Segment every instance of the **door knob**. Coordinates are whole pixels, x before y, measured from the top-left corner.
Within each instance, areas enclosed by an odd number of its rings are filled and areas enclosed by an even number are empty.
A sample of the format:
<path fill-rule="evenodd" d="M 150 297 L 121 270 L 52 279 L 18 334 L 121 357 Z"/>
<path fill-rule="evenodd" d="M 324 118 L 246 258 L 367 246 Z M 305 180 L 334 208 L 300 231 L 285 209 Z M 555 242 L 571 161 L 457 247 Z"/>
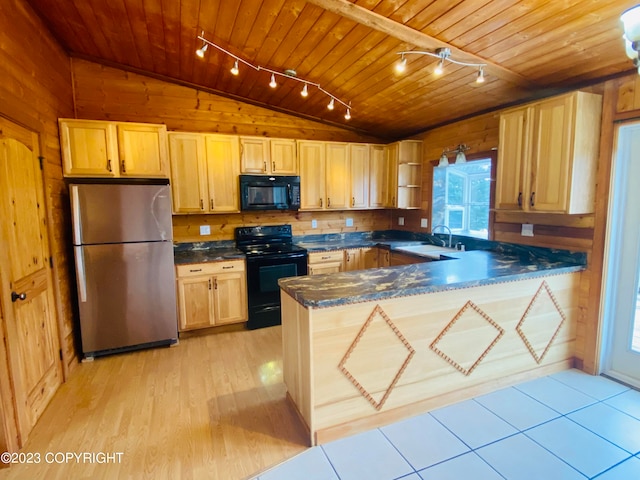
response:
<path fill-rule="evenodd" d="M 28 295 L 24 292 L 23 292 L 19 294 L 15 292 L 11 292 L 11 298 L 12 302 L 16 302 L 18 300 L 25 300 L 27 296 Z"/>

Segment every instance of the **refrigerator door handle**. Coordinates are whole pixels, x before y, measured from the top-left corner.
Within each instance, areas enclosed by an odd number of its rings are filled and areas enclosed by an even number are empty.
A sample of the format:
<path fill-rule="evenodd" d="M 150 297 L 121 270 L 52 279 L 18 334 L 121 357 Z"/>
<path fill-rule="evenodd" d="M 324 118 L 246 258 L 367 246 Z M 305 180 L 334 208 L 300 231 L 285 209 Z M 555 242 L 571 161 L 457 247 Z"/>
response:
<path fill-rule="evenodd" d="M 75 251 L 76 265 L 78 285 L 78 291 L 80 302 L 85 303 L 87 300 L 87 294 L 86 275 L 84 257 L 83 246 L 74 246 Z"/>
<path fill-rule="evenodd" d="M 81 217 L 80 204 L 78 192 L 78 188 L 76 185 L 72 185 L 70 189 L 71 202 L 72 206 L 72 216 L 74 244 L 78 245 L 82 243 L 81 238 Z"/>

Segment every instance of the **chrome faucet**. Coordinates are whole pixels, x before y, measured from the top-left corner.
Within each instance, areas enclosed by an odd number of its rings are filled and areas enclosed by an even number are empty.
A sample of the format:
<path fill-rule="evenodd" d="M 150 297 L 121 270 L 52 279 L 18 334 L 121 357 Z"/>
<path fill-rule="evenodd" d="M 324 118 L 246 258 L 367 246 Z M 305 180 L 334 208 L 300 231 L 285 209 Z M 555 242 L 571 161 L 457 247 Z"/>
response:
<path fill-rule="evenodd" d="M 440 224 L 433 227 L 432 228 L 432 234 L 434 234 L 436 229 L 440 227 L 447 230 L 448 232 L 449 238 L 448 247 L 452 249 L 452 234 L 451 230 L 448 226 L 443 224 Z M 446 244 L 444 240 L 442 240 L 443 244 L 444 247 Z"/>

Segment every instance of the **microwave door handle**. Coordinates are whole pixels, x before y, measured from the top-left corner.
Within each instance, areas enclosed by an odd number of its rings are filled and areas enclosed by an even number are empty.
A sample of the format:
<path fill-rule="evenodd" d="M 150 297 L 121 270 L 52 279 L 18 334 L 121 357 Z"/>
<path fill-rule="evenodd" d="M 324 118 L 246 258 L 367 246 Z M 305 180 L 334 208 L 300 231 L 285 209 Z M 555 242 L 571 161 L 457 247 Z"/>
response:
<path fill-rule="evenodd" d="M 289 182 L 287 185 L 287 195 L 288 205 L 291 205 L 292 203 L 292 192 L 291 185 Z"/>

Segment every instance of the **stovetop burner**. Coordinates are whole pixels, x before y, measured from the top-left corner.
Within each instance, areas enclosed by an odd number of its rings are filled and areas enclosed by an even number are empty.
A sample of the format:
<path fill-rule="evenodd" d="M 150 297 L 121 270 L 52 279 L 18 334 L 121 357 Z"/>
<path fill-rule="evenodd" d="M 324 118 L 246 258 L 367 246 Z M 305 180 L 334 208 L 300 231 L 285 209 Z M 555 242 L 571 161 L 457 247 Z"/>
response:
<path fill-rule="evenodd" d="M 291 225 L 277 225 L 271 226 L 241 227 L 235 229 L 236 246 L 248 256 L 265 256 L 274 255 L 293 254 L 306 252 L 307 250 L 292 244 L 292 232 Z"/>

